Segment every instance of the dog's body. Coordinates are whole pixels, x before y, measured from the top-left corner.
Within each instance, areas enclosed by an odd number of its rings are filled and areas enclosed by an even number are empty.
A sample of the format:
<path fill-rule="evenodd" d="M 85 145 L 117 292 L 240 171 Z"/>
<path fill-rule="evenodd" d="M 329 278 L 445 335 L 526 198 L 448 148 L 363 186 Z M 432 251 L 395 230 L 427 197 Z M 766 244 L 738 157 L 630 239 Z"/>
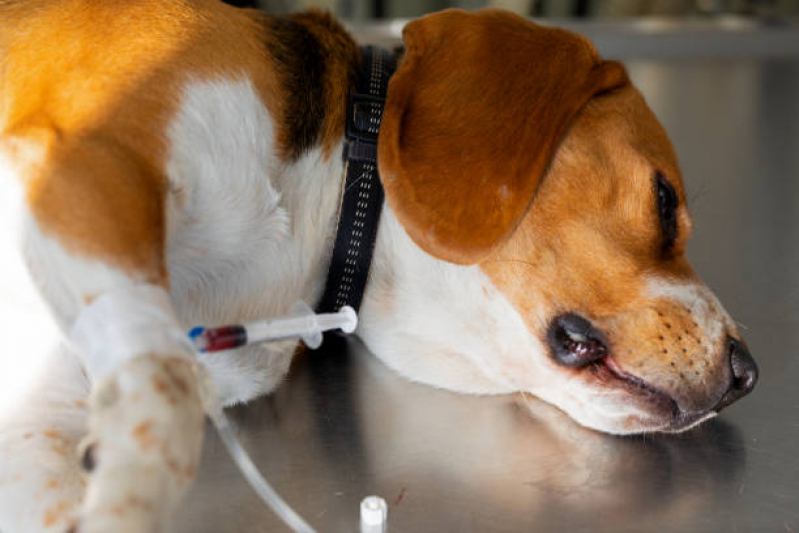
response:
<path fill-rule="evenodd" d="M 17 459 L 0 463 L 0 531 L 64 530 L 85 493 L 76 444 L 87 432 L 87 402 L 96 363 L 108 351 L 123 362 L 144 354 L 173 355 L 185 350 L 174 338 L 196 324 L 225 324 L 285 314 L 296 299 L 315 304 L 323 290 L 336 226 L 344 167 L 341 157 L 346 104 L 360 56 L 355 42 L 327 15 L 310 14 L 276 19 L 211 1 L 117 2 L 81 0 L 0 3 L 0 49 L 0 167 L 17 183 L 24 210 L 25 257 L 41 291 L 75 344 L 61 347 L 55 364 L 0 430 L 0 451 Z M 467 212 L 431 220 L 421 195 L 433 180 L 414 183 L 415 162 L 431 165 L 407 131 L 417 121 L 436 120 L 435 112 L 413 115 L 429 99 L 452 100 L 424 78 L 426 69 L 448 67 L 425 64 L 424 49 L 448 43 L 447 26 L 476 28 L 474 35 L 513 39 L 542 29 L 496 11 L 473 16 L 452 12 L 421 20 L 406 36 L 408 51 L 390 88 L 380 143 L 380 165 L 389 200 L 383 212 L 358 333 L 383 361 L 411 379 L 468 393 L 531 392 L 561 407 L 583 424 L 614 433 L 687 429 L 752 388 L 756 375 L 738 342 L 732 321 L 690 269 L 682 254 L 689 222 L 675 159 L 664 133 L 620 69 L 610 65 L 597 80 L 579 84 L 572 109 L 556 119 L 543 114 L 537 128 L 548 142 L 532 141 L 535 162 L 521 161 L 514 153 L 497 161 L 534 177 L 492 184 L 447 182 L 452 204 Z M 286 342 L 202 357 L 225 404 L 244 402 L 275 389 L 288 370 L 296 343 Z M 124 349 L 74 333 L 77 323 L 107 296 L 135 302 L 120 312 L 91 315 L 97 325 L 121 328 Z M 653 168 L 669 178 L 678 204 L 670 244 L 661 246 Z M 590 74 L 604 67 L 586 41 L 548 29 L 544 43 L 564 41 Z M 453 139 L 482 120 L 480 110 L 497 104 L 476 96 L 469 123 L 449 128 Z M 556 67 L 551 67 L 552 101 L 570 92 Z M 513 127 L 513 140 L 498 150 L 512 151 L 536 133 Z M 594 324 L 573 335 L 574 320 L 563 313 L 587 315 Z M 137 330 L 126 313 L 159 316 Z M 501 215 L 475 217 L 464 204 Z M 559 360 L 557 342 L 567 342 L 571 350 Z M 593 351 L 610 358 L 573 361 Z M 517 113 L 495 117 L 506 126 Z M 470 86 L 452 86 L 468 97 Z M 573 202 L 587 202 L 575 216 Z M 478 160 L 468 170 L 484 173 Z M 480 142 L 465 134 L 462 143 Z M 470 199 L 468 189 L 484 191 Z"/>

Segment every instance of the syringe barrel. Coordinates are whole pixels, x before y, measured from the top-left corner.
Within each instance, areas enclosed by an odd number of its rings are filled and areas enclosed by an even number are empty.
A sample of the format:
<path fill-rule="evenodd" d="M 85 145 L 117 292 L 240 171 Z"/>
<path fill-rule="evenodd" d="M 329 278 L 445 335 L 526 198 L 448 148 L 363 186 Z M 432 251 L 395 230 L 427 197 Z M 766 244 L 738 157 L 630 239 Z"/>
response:
<path fill-rule="evenodd" d="M 248 333 L 244 326 L 240 325 L 231 325 L 214 328 L 210 328 L 199 330 L 195 330 L 194 334 L 190 335 L 195 345 L 200 352 L 214 352 L 236 348 L 248 344 Z"/>
<path fill-rule="evenodd" d="M 250 342 L 257 342 L 295 337 L 302 337 L 335 329 L 342 329 L 346 332 L 351 332 L 357 322 L 357 315 L 350 309 L 340 311 L 336 313 L 316 314 L 282 318 L 247 324 L 247 329 L 249 336 Z"/>
<path fill-rule="evenodd" d="M 316 330 L 316 318 L 312 315 L 308 316 L 303 316 L 283 318 L 254 323 L 248 324 L 247 329 L 249 334 L 250 342 L 260 342 L 268 340 L 275 340 L 300 337 Z"/>
<path fill-rule="evenodd" d="M 342 327 L 342 318 L 339 313 L 335 313 L 331 314 L 323 314 L 317 315 L 317 319 L 318 325 L 321 330 L 326 331 L 334 329 L 338 329 Z"/>

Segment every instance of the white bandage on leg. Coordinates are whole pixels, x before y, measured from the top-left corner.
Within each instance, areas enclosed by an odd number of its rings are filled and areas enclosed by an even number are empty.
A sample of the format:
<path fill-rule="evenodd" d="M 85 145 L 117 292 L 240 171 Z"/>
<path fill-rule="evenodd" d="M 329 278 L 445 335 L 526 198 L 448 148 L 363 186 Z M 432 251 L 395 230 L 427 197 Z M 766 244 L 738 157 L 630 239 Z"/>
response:
<path fill-rule="evenodd" d="M 162 287 L 142 284 L 120 288 L 103 294 L 83 309 L 71 329 L 70 338 L 80 351 L 85 367 L 94 383 L 110 374 L 124 363 L 138 356 L 149 354 L 176 357 L 184 356 L 192 360 L 193 348 L 182 328 L 175 317 L 169 295 Z"/>

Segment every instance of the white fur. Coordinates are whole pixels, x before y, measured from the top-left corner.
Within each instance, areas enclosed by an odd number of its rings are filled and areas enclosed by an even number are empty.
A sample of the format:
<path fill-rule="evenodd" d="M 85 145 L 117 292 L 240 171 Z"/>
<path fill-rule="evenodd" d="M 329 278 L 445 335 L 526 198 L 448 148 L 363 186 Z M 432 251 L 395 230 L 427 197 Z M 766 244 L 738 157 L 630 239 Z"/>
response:
<path fill-rule="evenodd" d="M 337 146 L 327 162 L 319 149 L 310 150 L 288 166 L 280 163 L 274 152 L 274 125 L 248 79 L 191 82 L 185 89 L 180 110 L 168 129 L 170 148 L 167 170 L 172 191 L 168 207 L 168 262 L 173 300 L 184 327 L 227 324 L 286 314 L 297 299 L 312 304 L 320 297 L 333 238 L 343 169 Z M 246 348 L 235 353 L 202 354 L 201 359 L 209 370 L 225 405 L 249 400 L 276 388 L 287 371 L 297 343 L 287 342 Z"/>
<path fill-rule="evenodd" d="M 234 80 L 197 81 L 186 85 L 178 113 L 168 128 L 169 156 L 166 168 L 171 190 L 167 208 L 167 254 L 172 299 L 183 329 L 196 325 L 218 325 L 285 314 L 296 300 L 314 303 L 321 294 L 333 237 L 343 169 L 337 146 L 326 162 L 320 149 L 310 150 L 290 165 L 281 164 L 274 151 L 273 123 L 248 79 Z M 112 288 L 132 286 L 143 281 L 98 261 L 85 259 L 64 249 L 59 242 L 41 231 L 29 214 L 23 214 L 24 252 L 30 272 L 63 327 L 70 327 L 87 301 Z M 203 354 L 202 361 L 209 368 L 225 404 L 246 401 L 275 388 L 287 371 L 296 343 L 288 342 L 241 350 L 234 354 Z M 7 184 L 20 182 L 8 161 L 1 166 Z M 22 205 L 18 194 L 13 204 Z"/>
<path fill-rule="evenodd" d="M 145 282 L 144 277 L 137 277 L 122 270 L 94 259 L 87 258 L 66 248 L 56 239 L 43 231 L 30 213 L 24 212 L 22 219 L 23 244 L 22 253 L 32 277 L 62 328 L 69 329 L 86 303 L 110 290 Z"/>
<path fill-rule="evenodd" d="M 477 266 L 464 267 L 435 259 L 418 248 L 410 239 L 387 205 L 381 220 L 372 271 L 361 311 L 359 334 L 374 353 L 390 366 L 413 380 L 461 392 L 474 393 L 506 393 L 520 390 L 520 385 L 540 378 L 538 362 L 544 359 L 545 350 L 541 341 L 531 334 L 518 312 Z"/>

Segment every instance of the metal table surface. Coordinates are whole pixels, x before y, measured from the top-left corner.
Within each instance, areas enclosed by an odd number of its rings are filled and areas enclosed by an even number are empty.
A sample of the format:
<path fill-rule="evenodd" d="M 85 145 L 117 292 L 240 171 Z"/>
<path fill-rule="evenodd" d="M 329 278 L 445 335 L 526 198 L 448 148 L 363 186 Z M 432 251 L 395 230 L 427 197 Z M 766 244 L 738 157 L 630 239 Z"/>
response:
<path fill-rule="evenodd" d="M 633 47 L 625 58 L 632 77 L 670 133 L 680 156 L 695 220 L 695 233 L 688 252 L 694 265 L 739 322 L 762 372 L 755 392 L 697 430 L 678 436 L 612 437 L 581 428 L 556 409 L 532 398 L 464 396 L 410 383 L 383 366 L 354 338 L 344 348 L 299 357 L 289 379 L 272 396 L 231 411 L 240 435 L 253 458 L 284 498 L 320 531 L 349 532 L 358 530 L 358 506 L 364 495 L 379 494 L 389 502 L 389 532 L 624 531 L 799 531 L 799 282 L 799 53 L 732 55 L 721 58 L 650 57 L 636 59 Z M 212 431 L 205 442 L 200 475 L 175 523 L 179 532 L 271 532 L 288 531 L 250 490 Z"/>

